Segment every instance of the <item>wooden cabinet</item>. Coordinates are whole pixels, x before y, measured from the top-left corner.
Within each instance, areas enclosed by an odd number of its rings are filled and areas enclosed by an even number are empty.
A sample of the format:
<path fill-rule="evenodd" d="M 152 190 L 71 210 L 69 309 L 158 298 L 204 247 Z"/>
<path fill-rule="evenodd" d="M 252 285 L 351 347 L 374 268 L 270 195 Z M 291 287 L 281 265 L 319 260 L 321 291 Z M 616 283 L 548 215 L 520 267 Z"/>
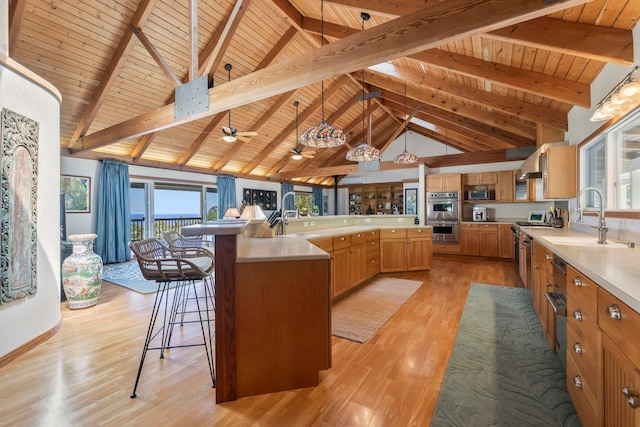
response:
<path fill-rule="evenodd" d="M 461 174 L 430 174 L 426 176 L 426 191 L 460 191 L 462 186 L 461 185 Z"/>
<path fill-rule="evenodd" d="M 603 372 L 603 425 L 609 427 L 640 427 L 640 379 L 640 369 L 629 360 L 613 341 L 603 335 L 602 346 Z M 627 336 L 626 341 L 636 341 Z M 637 337 L 637 330 L 634 331 Z"/>
<path fill-rule="evenodd" d="M 583 425 L 601 425 L 601 413 L 599 403 L 601 399 L 601 382 L 600 378 L 601 356 L 601 341 L 602 335 L 598 327 L 597 302 L 597 285 L 568 265 L 567 273 L 567 389 L 574 402 L 577 411 Z"/>
<path fill-rule="evenodd" d="M 464 223 L 461 226 L 460 238 L 461 242 L 461 251 L 463 255 L 470 255 L 494 257 L 498 257 L 498 229 L 497 224 Z"/>
<path fill-rule="evenodd" d="M 514 235 L 511 229 L 512 226 L 509 224 L 497 224 L 498 232 L 498 257 L 503 258 L 510 259 L 514 259 L 515 255 L 515 248 Z"/>
<path fill-rule="evenodd" d="M 432 229 L 424 227 L 407 229 L 402 228 L 380 229 L 380 254 L 381 272 L 389 272 L 430 269 L 432 256 Z"/>
<path fill-rule="evenodd" d="M 450 243 L 432 242 L 432 253 L 455 254 L 461 254 L 461 245 L 458 243 L 452 244 L 454 243 Z"/>
<path fill-rule="evenodd" d="M 332 268 L 333 266 L 332 275 L 332 298 L 335 298 L 347 291 L 350 287 L 350 275 L 348 275 L 350 263 L 350 248 L 337 249 L 333 251 L 332 258 Z"/>
<path fill-rule="evenodd" d="M 543 198 L 548 199 L 564 199 L 575 198 L 577 193 L 576 184 L 576 145 L 561 145 L 549 147 L 541 156 L 540 161 L 540 167 L 542 175 Z"/>
<path fill-rule="evenodd" d="M 358 285 L 366 280 L 366 247 L 365 242 L 350 246 L 349 251 L 349 289 Z"/>
<path fill-rule="evenodd" d="M 349 214 L 353 215 L 376 214 L 380 213 L 385 214 L 404 213 L 403 188 L 402 183 L 387 183 L 383 184 L 350 186 L 348 199 L 349 205 Z"/>
<path fill-rule="evenodd" d="M 373 277 L 380 273 L 380 241 L 379 230 L 374 230 L 366 232 L 366 280 Z"/>
<path fill-rule="evenodd" d="M 498 172 L 482 172 L 480 173 L 471 173 L 462 175 L 462 181 L 463 185 L 471 186 L 480 185 L 496 185 L 498 178 Z"/>
<path fill-rule="evenodd" d="M 513 202 L 515 197 L 515 171 L 502 171 L 497 173 L 497 180 L 495 193 L 495 197 L 496 201 L 501 202 Z"/>

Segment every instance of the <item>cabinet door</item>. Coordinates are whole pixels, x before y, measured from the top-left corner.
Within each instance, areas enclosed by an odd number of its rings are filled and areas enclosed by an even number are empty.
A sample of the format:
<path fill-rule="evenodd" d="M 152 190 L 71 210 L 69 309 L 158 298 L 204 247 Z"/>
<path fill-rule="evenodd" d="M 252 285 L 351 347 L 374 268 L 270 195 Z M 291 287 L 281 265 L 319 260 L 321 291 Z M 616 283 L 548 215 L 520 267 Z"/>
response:
<path fill-rule="evenodd" d="M 351 288 L 358 285 L 364 281 L 366 277 L 366 245 L 362 243 L 349 248 L 349 288 Z"/>
<path fill-rule="evenodd" d="M 337 297 L 349 289 L 350 285 L 349 261 L 350 259 L 349 247 L 333 251 L 333 270 L 332 274 L 333 290 L 333 298 Z"/>
<path fill-rule="evenodd" d="M 429 174 L 426 178 L 426 185 L 427 191 L 439 191 L 443 189 L 443 180 L 442 175 L 436 174 Z"/>
<path fill-rule="evenodd" d="M 550 147 L 541 157 L 541 163 L 543 191 L 543 198 L 548 199 L 566 199 L 576 197 L 576 145 L 564 145 L 560 146 Z"/>
<path fill-rule="evenodd" d="M 479 252 L 479 243 L 478 228 L 476 224 L 463 224 L 460 228 L 461 253 L 464 255 L 477 255 Z"/>
<path fill-rule="evenodd" d="M 408 247 L 407 252 L 407 270 L 425 270 L 430 269 L 432 256 L 432 239 L 423 238 L 421 239 L 412 239 L 406 246 Z"/>
<path fill-rule="evenodd" d="M 406 271 L 406 250 L 406 239 L 381 239 L 380 243 L 381 253 L 381 272 L 387 272 Z"/>
<path fill-rule="evenodd" d="M 498 178 L 496 186 L 496 190 L 495 195 L 496 201 L 506 202 L 510 202 L 514 201 L 515 193 L 515 179 L 513 171 L 502 171 L 498 173 Z"/>
<path fill-rule="evenodd" d="M 498 238 L 497 225 L 492 224 L 490 225 L 480 225 L 478 233 L 478 245 L 479 245 L 477 254 L 481 256 L 494 257 L 498 257 Z"/>
<path fill-rule="evenodd" d="M 380 249 L 379 240 L 372 240 L 366 242 L 366 279 L 373 277 L 380 272 Z"/>
<path fill-rule="evenodd" d="M 442 174 L 442 189 L 444 190 L 459 191 L 461 188 L 461 174 Z"/>
<path fill-rule="evenodd" d="M 639 370 L 631 364 L 621 351 L 604 334 L 602 338 L 603 370 L 603 414 L 605 426 L 628 427 L 640 427 L 640 422 L 640 377 Z"/>
<path fill-rule="evenodd" d="M 515 248 L 514 235 L 511 230 L 511 226 L 507 224 L 498 224 L 498 257 L 503 258 L 514 259 L 515 253 Z"/>

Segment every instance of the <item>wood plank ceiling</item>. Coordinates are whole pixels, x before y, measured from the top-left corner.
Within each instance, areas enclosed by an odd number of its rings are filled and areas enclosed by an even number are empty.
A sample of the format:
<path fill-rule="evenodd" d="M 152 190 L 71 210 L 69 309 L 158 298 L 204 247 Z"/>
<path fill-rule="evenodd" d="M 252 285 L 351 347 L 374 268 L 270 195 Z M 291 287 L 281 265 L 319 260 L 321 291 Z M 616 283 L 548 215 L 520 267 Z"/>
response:
<path fill-rule="evenodd" d="M 356 167 L 344 159 L 347 149 L 365 139 L 382 150 L 403 131 L 411 130 L 462 151 L 465 162 L 474 163 L 504 157 L 504 149 L 536 145 L 536 138 L 544 128 L 556 133 L 567 129 L 567 112 L 575 105 L 590 107 L 590 85 L 608 61 L 628 65 L 633 62 L 632 30 L 640 17 L 640 3 L 636 0 L 492 0 L 388 0 L 220 0 L 216 1 L 118 0 L 9 0 L 9 55 L 55 85 L 62 92 L 61 145 L 62 154 L 94 159 L 113 158 L 140 165 L 260 179 L 286 179 L 313 184 L 331 185 L 334 175 L 344 175 Z M 324 119 L 349 135 L 346 146 L 315 151 L 301 161 L 291 160 L 291 150 L 296 147 L 295 101 L 299 101 L 299 133 Z M 173 117 L 175 87 L 205 75 L 209 75 L 209 110 L 182 120 Z M 259 135 L 232 143 L 222 141 L 222 126 L 227 125 L 230 109 L 232 126 L 241 131 L 255 131 Z M 381 91 L 381 95 L 361 103 L 363 75 L 365 92 Z M 422 120 L 422 125 L 405 120 L 409 113 Z M 363 10 L 372 16 L 366 23 L 361 20 Z M 232 64 L 230 79 L 224 64 Z"/>

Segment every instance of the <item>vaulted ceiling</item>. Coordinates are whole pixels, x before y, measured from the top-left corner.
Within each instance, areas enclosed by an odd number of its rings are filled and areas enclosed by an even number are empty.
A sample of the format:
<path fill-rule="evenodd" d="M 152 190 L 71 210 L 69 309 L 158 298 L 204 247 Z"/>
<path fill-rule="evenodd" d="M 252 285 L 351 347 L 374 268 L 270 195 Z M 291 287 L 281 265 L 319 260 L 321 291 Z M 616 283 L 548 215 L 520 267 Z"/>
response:
<path fill-rule="evenodd" d="M 331 184 L 334 176 L 345 175 L 358 167 L 345 159 L 346 150 L 365 139 L 383 151 L 402 132 L 410 130 L 464 152 L 454 161 L 470 163 L 502 160 L 510 148 L 534 146 L 544 133 L 560 134 L 567 129 L 567 114 L 574 105 L 590 107 L 590 85 L 606 63 L 633 64 L 632 33 L 640 15 L 638 0 L 324 0 L 184 0 L 9 0 L 9 55 L 56 86 L 63 95 L 61 115 L 61 148 L 63 155 L 97 159 L 113 158 L 139 165 L 260 179 L 284 179 L 317 184 Z M 324 119 L 349 135 L 345 146 L 309 152 L 303 160 L 291 160 L 291 150 L 296 147 L 296 100 L 300 132 Z M 231 125 L 241 131 L 255 131 L 258 135 L 231 143 L 222 140 L 222 126 L 228 125 L 230 111 Z M 188 113 L 175 114 L 175 93 L 179 86 L 190 102 L 177 104 Z M 428 166 L 447 164 L 442 158 L 421 158 Z M 372 18 L 364 22 L 360 12 L 368 12 Z M 197 81 L 204 82 L 204 91 L 196 89 Z"/>

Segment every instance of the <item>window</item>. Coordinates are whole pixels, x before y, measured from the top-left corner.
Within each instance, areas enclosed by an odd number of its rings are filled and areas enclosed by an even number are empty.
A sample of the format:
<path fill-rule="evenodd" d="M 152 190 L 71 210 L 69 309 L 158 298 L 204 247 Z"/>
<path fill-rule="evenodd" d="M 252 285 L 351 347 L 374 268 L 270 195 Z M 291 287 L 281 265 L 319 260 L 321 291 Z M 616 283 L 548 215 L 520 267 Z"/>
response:
<path fill-rule="evenodd" d="M 638 110 L 582 148 L 582 186 L 588 186 L 597 188 L 602 192 L 605 208 L 620 210 L 640 209 L 640 108 Z M 582 199 L 587 207 L 600 208 L 598 199 L 593 192 L 587 192 Z"/>
<path fill-rule="evenodd" d="M 205 214 L 206 213 L 205 217 L 207 221 L 214 221 L 219 218 L 218 213 L 218 205 L 219 207 L 217 188 L 209 187 L 206 190 L 205 206 L 206 208 Z"/>

